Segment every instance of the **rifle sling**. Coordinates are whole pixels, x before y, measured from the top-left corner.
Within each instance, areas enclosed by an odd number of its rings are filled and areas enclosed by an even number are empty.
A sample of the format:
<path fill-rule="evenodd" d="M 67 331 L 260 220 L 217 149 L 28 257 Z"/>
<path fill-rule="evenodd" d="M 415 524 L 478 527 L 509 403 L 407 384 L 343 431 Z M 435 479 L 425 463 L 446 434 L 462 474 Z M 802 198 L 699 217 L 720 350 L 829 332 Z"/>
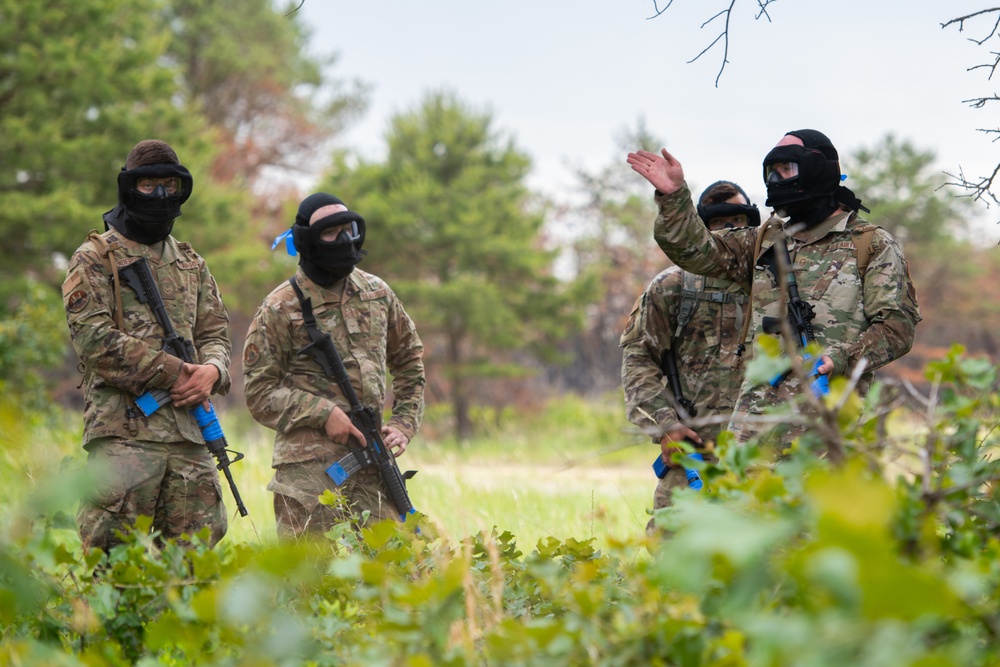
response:
<path fill-rule="evenodd" d="M 303 322 L 306 329 L 310 336 L 310 340 L 315 341 L 320 339 L 324 334 L 319 330 L 311 304 L 311 298 L 306 298 L 298 284 L 294 275 L 288 280 L 299 301 L 303 316 Z"/>
<path fill-rule="evenodd" d="M 295 275 L 288 280 L 295 292 L 300 304 L 303 315 L 303 323 L 311 341 L 316 342 L 325 338 L 329 339 L 330 348 L 337 357 L 343 367 L 343 362 L 331 337 L 321 331 L 318 326 L 311 303 L 311 298 L 306 298 L 297 282 Z M 346 386 L 340 386 L 341 392 L 348 403 L 360 403 L 345 371 L 343 380 Z M 374 411 L 374 419 L 377 428 L 381 428 L 381 415 L 378 411 Z"/>
<path fill-rule="evenodd" d="M 119 241 L 109 245 L 100 233 L 92 229 L 87 237 L 96 247 L 106 269 L 110 271 L 113 280 L 112 287 L 115 299 L 114 310 L 112 314 L 117 330 L 124 332 L 126 331 L 124 324 L 120 281 L 117 263 L 114 259 L 113 252 L 124 245 Z"/>

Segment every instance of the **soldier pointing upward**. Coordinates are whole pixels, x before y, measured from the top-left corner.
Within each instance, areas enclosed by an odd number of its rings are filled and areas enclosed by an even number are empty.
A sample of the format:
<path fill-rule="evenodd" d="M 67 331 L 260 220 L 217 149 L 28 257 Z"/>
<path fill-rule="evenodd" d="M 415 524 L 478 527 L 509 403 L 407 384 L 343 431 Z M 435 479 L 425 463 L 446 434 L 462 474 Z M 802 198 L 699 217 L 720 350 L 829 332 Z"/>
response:
<path fill-rule="evenodd" d="M 767 202 L 785 221 L 772 220 L 758 229 L 736 229 L 717 236 L 709 233 L 697 218 L 680 162 L 664 149 L 660 155 L 643 151 L 628 154 L 627 163 L 654 186 L 659 213 L 654 224 L 654 236 L 662 250 L 683 269 L 708 276 L 730 278 L 750 294 L 747 348 L 749 353 L 753 337 L 764 334 L 761 325 L 765 317 L 783 318 L 777 254 L 773 248 L 776 242 L 786 241 L 801 297 L 813 305 L 816 315 L 812 323 L 817 342 L 823 349 L 819 372 L 832 376 L 849 374 L 862 358 L 868 363 L 858 386 L 863 393 L 873 380 L 873 371 L 910 351 L 919 314 L 915 293 L 901 249 L 888 232 L 859 218 L 862 203 L 852 191 L 842 186 L 838 153 L 828 138 L 814 129 L 788 132 L 766 156 L 763 165 L 768 197 Z M 775 387 L 743 381 L 730 427 L 741 443 L 758 434 L 759 425 L 745 419 L 808 390 L 795 376 Z M 776 435 L 786 442 L 793 434 L 783 428 Z"/>

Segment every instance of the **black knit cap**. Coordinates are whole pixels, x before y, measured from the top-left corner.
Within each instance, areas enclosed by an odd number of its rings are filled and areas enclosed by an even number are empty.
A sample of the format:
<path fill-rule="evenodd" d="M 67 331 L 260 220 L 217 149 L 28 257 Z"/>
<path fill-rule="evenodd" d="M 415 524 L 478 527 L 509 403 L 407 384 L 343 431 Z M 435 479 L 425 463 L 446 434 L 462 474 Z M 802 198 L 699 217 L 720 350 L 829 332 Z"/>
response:
<path fill-rule="evenodd" d="M 828 137 L 821 132 L 810 129 L 804 129 L 787 132 L 786 135 L 794 136 L 802 140 L 805 147 L 820 150 L 828 160 L 839 161 L 839 156 L 837 151 Z"/>
<path fill-rule="evenodd" d="M 312 216 L 316 211 L 326 206 L 333 205 L 341 205 L 347 207 L 342 200 L 335 196 L 327 193 L 315 193 L 305 198 L 300 204 L 295 219 L 295 225 L 299 225 L 308 227 Z"/>

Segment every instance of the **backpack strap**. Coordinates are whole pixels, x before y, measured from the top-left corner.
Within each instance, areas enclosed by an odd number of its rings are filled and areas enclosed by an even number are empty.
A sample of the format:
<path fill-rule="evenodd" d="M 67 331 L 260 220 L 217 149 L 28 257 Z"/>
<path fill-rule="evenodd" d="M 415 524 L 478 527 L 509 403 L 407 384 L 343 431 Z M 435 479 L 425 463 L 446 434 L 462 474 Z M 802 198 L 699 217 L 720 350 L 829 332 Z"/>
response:
<path fill-rule="evenodd" d="M 699 301 L 721 304 L 735 303 L 741 305 L 745 303 L 746 299 L 745 295 L 716 290 L 704 290 L 705 277 L 683 270 L 682 277 L 682 285 L 681 302 L 678 310 L 677 325 L 674 335 L 675 339 L 680 339 L 683 330 L 691 321 Z M 742 314 L 738 313 L 738 317 Z"/>
<path fill-rule="evenodd" d="M 677 325 L 674 335 L 675 339 L 680 339 L 682 331 L 691 320 L 697 307 L 697 301 L 700 290 L 704 284 L 704 278 L 696 274 L 686 271 L 682 271 L 682 285 L 681 300 L 677 317 Z"/>
<path fill-rule="evenodd" d="M 117 330 L 125 332 L 123 317 L 120 280 L 117 265 L 113 255 L 114 251 L 124 246 L 121 242 L 117 240 L 109 245 L 102 234 L 95 230 L 91 230 L 87 239 L 94 244 L 107 270 L 111 273 L 113 290 L 115 298 L 114 309 L 112 314 Z"/>

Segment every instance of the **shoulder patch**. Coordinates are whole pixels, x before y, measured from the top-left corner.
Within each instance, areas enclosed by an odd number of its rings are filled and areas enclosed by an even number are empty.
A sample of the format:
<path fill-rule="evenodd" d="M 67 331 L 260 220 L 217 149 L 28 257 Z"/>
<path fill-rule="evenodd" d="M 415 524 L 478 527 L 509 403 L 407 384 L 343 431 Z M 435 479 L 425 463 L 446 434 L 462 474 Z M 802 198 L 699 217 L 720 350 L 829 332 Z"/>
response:
<path fill-rule="evenodd" d="M 77 289 L 70 294 L 66 299 L 66 310 L 71 313 L 78 313 L 84 309 L 89 302 L 89 294 L 85 291 L 81 289 Z"/>
<path fill-rule="evenodd" d="M 83 278 L 81 274 L 75 273 L 68 278 L 64 283 L 62 287 L 62 292 L 64 298 L 69 294 L 82 282 Z"/>
<path fill-rule="evenodd" d="M 254 366 L 260 357 L 260 350 L 256 344 L 250 343 L 252 344 L 247 345 L 244 351 L 243 362 L 245 366 Z"/>
<path fill-rule="evenodd" d="M 636 300 L 633 306 L 628 319 L 619 340 L 619 346 L 622 347 L 630 343 L 638 336 L 639 332 L 637 325 L 642 319 L 642 311 L 646 296 L 646 292 L 642 292 Z"/>
<path fill-rule="evenodd" d="M 633 311 L 630 316 L 626 324 L 625 328 L 623 332 L 622 337 L 628 336 L 634 329 L 637 317 L 637 311 Z"/>

